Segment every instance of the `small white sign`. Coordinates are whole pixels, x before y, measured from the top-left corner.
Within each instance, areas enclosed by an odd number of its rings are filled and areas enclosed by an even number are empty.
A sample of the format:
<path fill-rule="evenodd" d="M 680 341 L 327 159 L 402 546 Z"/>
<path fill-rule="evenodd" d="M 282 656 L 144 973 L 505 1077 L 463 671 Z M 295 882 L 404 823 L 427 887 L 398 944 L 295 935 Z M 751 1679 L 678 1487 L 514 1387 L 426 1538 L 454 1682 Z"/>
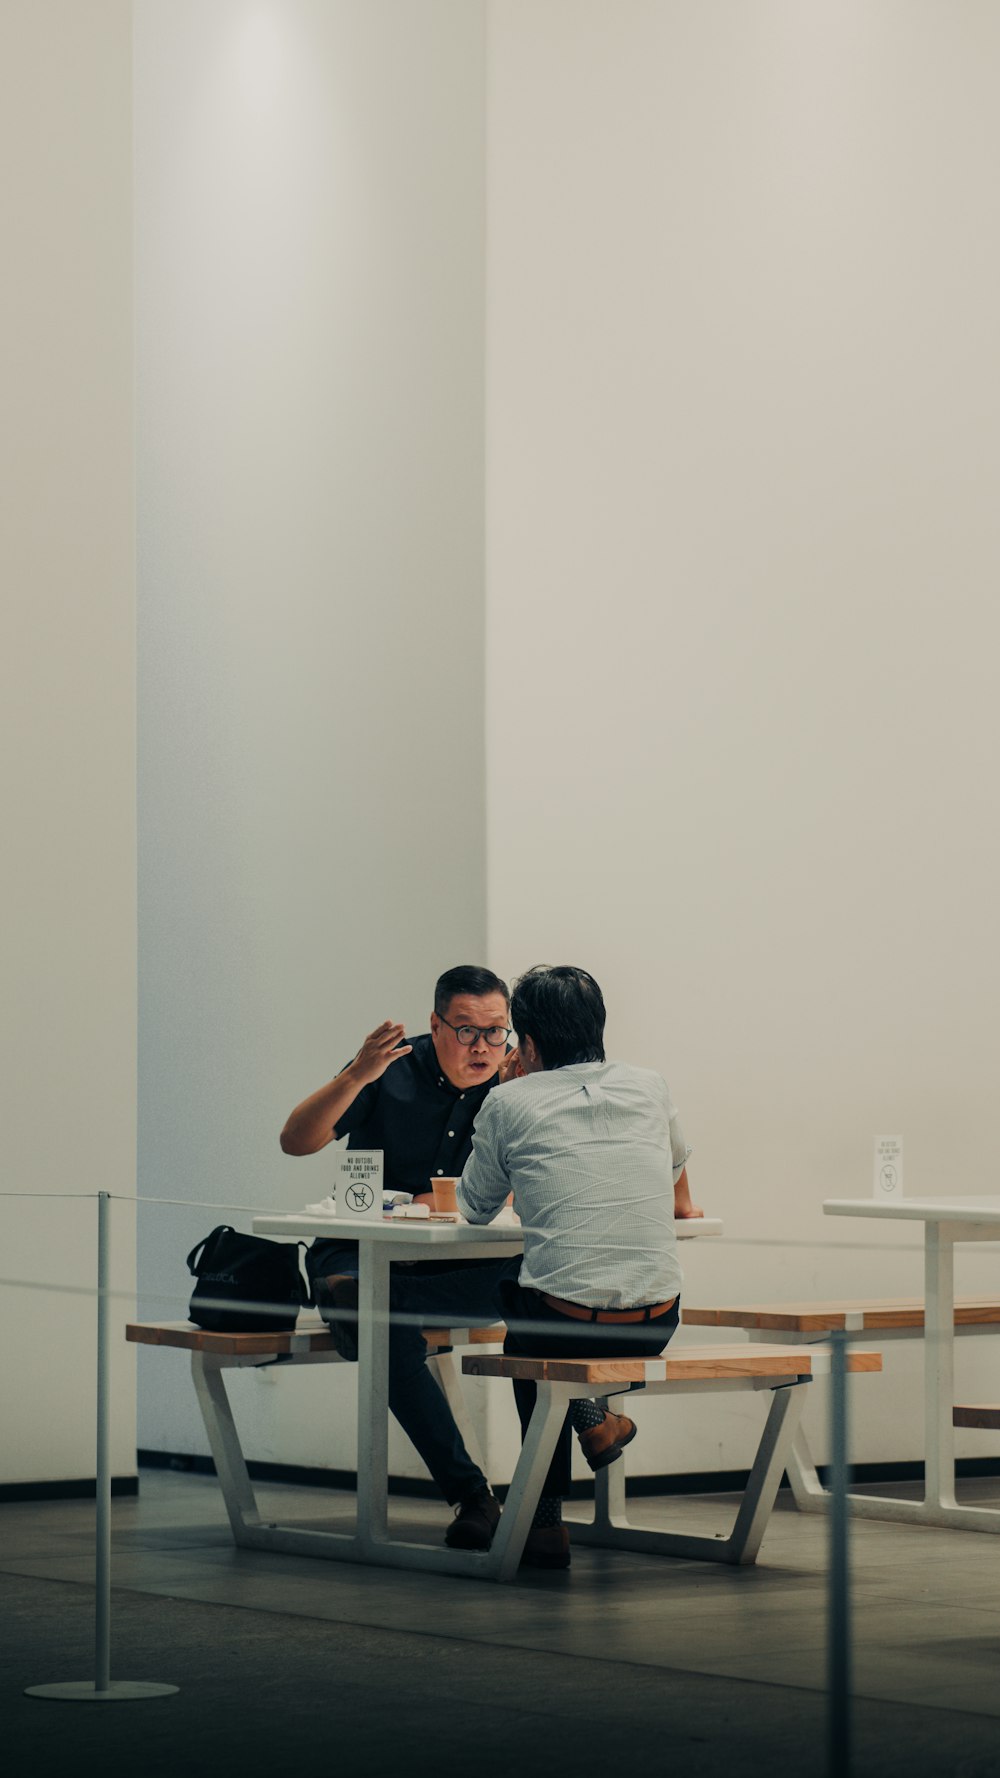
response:
<path fill-rule="evenodd" d="M 903 1198 L 903 1144 L 901 1136 L 876 1136 L 875 1141 L 873 1194 L 876 1199 L 889 1201 Z"/>
<path fill-rule="evenodd" d="M 354 1149 L 338 1158 L 336 1196 L 338 1218 L 362 1221 L 381 1221 L 383 1210 L 383 1151 Z"/>

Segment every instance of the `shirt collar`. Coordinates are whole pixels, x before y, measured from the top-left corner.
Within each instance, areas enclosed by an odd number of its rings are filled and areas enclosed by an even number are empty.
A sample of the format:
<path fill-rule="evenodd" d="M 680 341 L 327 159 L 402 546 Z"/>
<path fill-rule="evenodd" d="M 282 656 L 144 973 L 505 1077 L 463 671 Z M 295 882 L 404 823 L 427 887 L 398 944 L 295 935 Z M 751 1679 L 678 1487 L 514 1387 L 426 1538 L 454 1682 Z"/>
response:
<path fill-rule="evenodd" d="M 425 1078 L 438 1089 L 453 1095 L 461 1091 L 447 1077 L 440 1065 L 431 1034 L 427 1033 L 413 1039 L 413 1053 Z"/>

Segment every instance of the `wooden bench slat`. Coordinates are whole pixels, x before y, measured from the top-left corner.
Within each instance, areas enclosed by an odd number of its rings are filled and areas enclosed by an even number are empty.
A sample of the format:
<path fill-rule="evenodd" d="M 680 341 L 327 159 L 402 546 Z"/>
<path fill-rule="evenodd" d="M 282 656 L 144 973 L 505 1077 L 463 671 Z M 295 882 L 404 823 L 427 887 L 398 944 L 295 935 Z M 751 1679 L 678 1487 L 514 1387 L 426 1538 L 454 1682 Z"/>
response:
<path fill-rule="evenodd" d="M 924 1324 L 923 1298 L 845 1300 L 832 1302 L 752 1304 L 715 1307 L 682 1306 L 682 1322 L 689 1326 L 733 1327 L 756 1331 L 786 1332 L 794 1334 L 817 1333 L 844 1329 L 848 1316 L 861 1316 L 863 1331 L 902 1329 L 922 1331 Z M 955 1326 L 1000 1325 L 1000 1296 L 956 1299 Z"/>
<path fill-rule="evenodd" d="M 335 1350 L 330 1334 L 320 1319 L 304 1324 L 300 1321 L 295 1331 L 210 1332 L 190 1322 L 151 1324 L 141 1323 L 127 1324 L 126 1339 L 131 1342 L 157 1346 L 164 1346 L 231 1356 L 280 1356 L 291 1352 L 293 1338 L 298 1350 Z"/>
<path fill-rule="evenodd" d="M 290 1331 L 216 1332 L 207 1331 L 188 1321 L 158 1323 L 131 1323 L 126 1325 L 126 1338 L 129 1342 L 204 1352 L 221 1356 L 279 1356 L 336 1350 L 330 1333 L 320 1317 L 300 1316 L 295 1329 Z M 495 1344 L 503 1340 L 507 1329 L 502 1324 L 485 1327 L 425 1329 L 428 1346 Z"/>
<path fill-rule="evenodd" d="M 983 1429 L 1000 1429 L 1000 1405 L 992 1404 L 966 1404 L 953 1407 L 953 1424 L 957 1427 L 965 1427 Z"/>
<path fill-rule="evenodd" d="M 698 1327 L 727 1327 L 751 1330 L 780 1331 L 792 1333 L 825 1332 L 843 1329 L 845 1318 L 843 1311 L 818 1309 L 813 1311 L 792 1307 L 783 1309 L 748 1306 L 728 1308 L 688 1308 L 685 1304 L 682 1308 L 682 1321 L 684 1325 Z"/>
<path fill-rule="evenodd" d="M 681 1381 L 710 1381 L 728 1378 L 758 1378 L 812 1375 L 815 1349 L 741 1346 L 692 1348 L 672 1353 L 669 1348 L 660 1359 L 555 1359 L 479 1354 L 463 1358 L 463 1373 L 475 1376 L 557 1382 L 576 1382 L 589 1385 L 650 1380 Z M 881 1353 L 856 1351 L 847 1354 L 847 1367 L 850 1372 L 881 1371 Z"/>
<path fill-rule="evenodd" d="M 477 1354 L 463 1359 L 462 1367 L 465 1374 L 474 1376 L 559 1381 L 585 1381 L 589 1383 L 625 1384 L 646 1379 L 648 1363 L 662 1377 L 664 1373 L 664 1361 L 660 1359 L 593 1360 L 581 1361 Z"/>

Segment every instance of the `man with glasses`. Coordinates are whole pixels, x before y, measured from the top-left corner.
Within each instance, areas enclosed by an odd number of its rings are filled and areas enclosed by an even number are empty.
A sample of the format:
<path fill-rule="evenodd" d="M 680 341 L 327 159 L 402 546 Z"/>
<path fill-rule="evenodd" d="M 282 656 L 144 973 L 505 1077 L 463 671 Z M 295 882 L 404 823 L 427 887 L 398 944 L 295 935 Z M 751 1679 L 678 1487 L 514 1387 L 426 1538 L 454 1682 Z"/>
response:
<path fill-rule="evenodd" d="M 348 1148 L 381 1149 L 384 1157 L 384 1190 L 410 1193 L 415 1203 L 431 1203 L 431 1178 L 460 1175 L 470 1154 L 473 1122 L 492 1088 L 516 1071 L 516 1053 L 507 1054 L 510 1002 L 505 982 L 484 967 L 460 966 L 443 973 L 436 985 L 430 1032 L 407 1041 L 403 1025 L 387 1020 L 367 1036 L 351 1063 L 293 1110 L 280 1137 L 285 1154 L 307 1156 L 346 1136 Z M 390 1327 L 389 1405 L 447 1500 L 458 1508 L 445 1540 L 451 1547 L 486 1549 L 491 1541 L 501 1512 L 484 1475 L 469 1456 L 444 1394 L 426 1367 L 427 1347 L 417 1322 L 442 1325 L 495 1321 L 501 1311 L 497 1292 L 503 1261 L 429 1262 L 393 1269 L 390 1306 L 402 1317 Z M 318 1305 L 344 1358 L 357 1358 L 357 1245 L 317 1239 L 306 1258 Z"/>

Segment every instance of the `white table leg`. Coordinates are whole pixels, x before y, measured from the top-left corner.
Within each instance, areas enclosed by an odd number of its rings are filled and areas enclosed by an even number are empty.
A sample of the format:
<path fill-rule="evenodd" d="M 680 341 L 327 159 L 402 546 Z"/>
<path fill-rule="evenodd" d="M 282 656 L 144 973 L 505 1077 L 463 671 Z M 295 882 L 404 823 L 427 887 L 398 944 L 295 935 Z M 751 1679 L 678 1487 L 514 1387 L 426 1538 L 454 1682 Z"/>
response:
<path fill-rule="evenodd" d="M 761 1440 L 728 1544 L 730 1559 L 742 1565 L 754 1563 L 773 1508 L 782 1475 L 785 1471 L 806 1398 L 805 1385 L 775 1388 Z"/>
<path fill-rule="evenodd" d="M 358 1345 L 357 1528 L 362 1548 L 387 1540 L 389 1296 L 390 1265 L 376 1242 L 364 1242 L 360 1246 Z"/>
<path fill-rule="evenodd" d="M 802 1511 L 824 1511 L 829 1505 L 829 1494 L 820 1480 L 804 1428 L 800 1423 L 787 1455 L 785 1468 L 796 1507 Z M 752 1343 L 784 1343 L 783 1337 L 767 1329 L 750 1329 L 747 1338 Z M 847 1313 L 844 1326 L 862 1330 L 863 1315 Z M 827 1338 L 826 1333 L 807 1337 L 803 1343 L 816 1344 Z"/>
<path fill-rule="evenodd" d="M 750 1566 L 755 1562 L 804 1405 L 806 1384 L 800 1383 L 773 1388 L 767 1417 L 750 1475 L 732 1530 L 727 1536 L 696 1535 L 657 1529 L 646 1529 L 631 1524 L 625 1510 L 600 1509 L 592 1522 L 567 1519 L 573 1541 L 608 1548 Z M 613 1486 L 625 1487 L 625 1455 L 611 1467 L 619 1473 Z"/>
<path fill-rule="evenodd" d="M 484 1566 L 491 1577 L 503 1581 L 515 1579 L 524 1545 L 571 1399 L 571 1386 L 540 1382 L 537 1389 L 536 1404 L 523 1441 L 521 1452 L 505 1501 L 499 1527 Z"/>
<path fill-rule="evenodd" d="M 468 1454 L 484 1475 L 488 1475 L 486 1460 L 468 1412 L 467 1400 L 462 1387 L 460 1370 L 453 1351 L 437 1352 L 432 1351 L 427 1359 L 428 1368 L 440 1386 L 446 1398 Z"/>
<path fill-rule="evenodd" d="M 810 1511 L 825 1510 L 829 1504 L 829 1493 L 820 1480 L 805 1432 L 800 1425 L 786 1459 L 786 1471 L 795 1504 L 800 1511 Z"/>
<path fill-rule="evenodd" d="M 925 1232 L 925 1500 L 928 1505 L 950 1507 L 955 1505 L 954 1439 L 952 1418 L 954 1395 L 954 1242 L 941 1224 L 927 1222 Z"/>
<path fill-rule="evenodd" d="M 595 1472 L 594 1479 L 594 1510 L 592 1523 L 596 1535 L 608 1533 L 616 1526 L 625 1527 L 629 1523 L 627 1509 L 625 1482 L 625 1463 L 619 1460 Z M 614 1414 L 626 1412 L 628 1395 L 598 1398 L 598 1404 Z"/>
<path fill-rule="evenodd" d="M 254 1541 L 250 1534 L 262 1526 L 259 1511 L 234 1421 L 223 1374 L 218 1362 L 198 1351 L 193 1351 L 191 1361 L 192 1378 L 234 1539 L 238 1546 L 250 1544 Z"/>

